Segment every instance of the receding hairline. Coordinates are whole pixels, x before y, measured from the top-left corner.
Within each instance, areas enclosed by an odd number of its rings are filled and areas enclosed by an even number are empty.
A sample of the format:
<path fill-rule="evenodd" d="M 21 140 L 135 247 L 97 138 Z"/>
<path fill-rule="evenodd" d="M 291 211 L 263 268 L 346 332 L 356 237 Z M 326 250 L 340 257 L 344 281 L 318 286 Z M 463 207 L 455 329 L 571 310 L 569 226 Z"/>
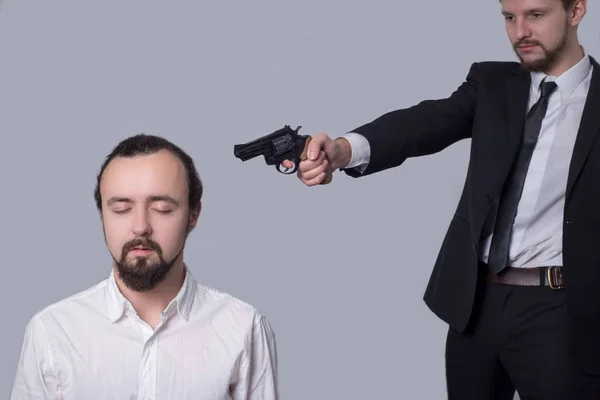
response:
<path fill-rule="evenodd" d="M 161 149 L 151 153 L 145 153 L 128 156 L 118 155 L 111 159 L 105 167 L 100 177 L 98 190 L 101 192 L 102 187 L 105 182 L 105 175 L 109 172 L 114 169 L 114 161 L 120 160 L 124 161 L 150 157 L 168 153 L 172 159 L 174 159 L 179 168 L 185 183 L 185 190 L 189 192 L 188 181 L 189 179 L 187 170 L 183 161 L 172 151 L 168 149 Z M 180 202 L 172 196 L 168 194 L 153 194 L 148 196 L 148 199 L 152 201 L 166 201 L 178 206 L 180 205 Z M 124 196 L 112 196 L 105 201 L 105 204 L 110 205 L 109 202 L 113 203 L 117 201 L 132 201 Z"/>
<path fill-rule="evenodd" d="M 192 157 L 179 146 L 163 137 L 144 133 L 140 133 L 129 137 L 119 142 L 105 158 L 96 177 L 96 183 L 93 194 L 97 209 L 102 213 L 102 204 L 103 200 L 100 191 L 101 180 L 103 181 L 105 171 L 112 161 L 116 158 L 132 158 L 144 155 L 153 155 L 159 153 L 162 149 L 170 152 L 180 163 L 183 167 L 185 172 L 184 176 L 187 178 L 188 196 L 188 202 L 191 208 L 195 210 L 201 207 L 202 196 L 204 191 L 203 183 L 199 175 Z"/>
<path fill-rule="evenodd" d="M 168 154 L 170 158 L 174 160 L 179 166 L 182 170 L 186 179 L 188 173 L 184 162 L 180 159 L 176 153 L 169 149 L 160 149 L 156 151 L 151 153 L 142 153 L 131 155 L 117 155 L 111 159 L 105 167 L 100 177 L 103 181 L 104 176 L 114 163 L 114 161 L 121 160 L 134 160 L 144 158 L 149 158 Z"/>

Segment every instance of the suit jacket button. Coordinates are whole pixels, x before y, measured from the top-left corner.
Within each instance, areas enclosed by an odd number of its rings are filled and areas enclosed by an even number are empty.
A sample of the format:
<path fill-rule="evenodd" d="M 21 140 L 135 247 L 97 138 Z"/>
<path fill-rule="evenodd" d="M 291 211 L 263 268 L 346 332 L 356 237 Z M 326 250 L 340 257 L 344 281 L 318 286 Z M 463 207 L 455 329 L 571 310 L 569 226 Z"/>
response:
<path fill-rule="evenodd" d="M 485 196 L 485 201 L 487 204 L 491 204 L 493 202 L 494 198 L 494 196 L 490 194 L 489 194 Z"/>

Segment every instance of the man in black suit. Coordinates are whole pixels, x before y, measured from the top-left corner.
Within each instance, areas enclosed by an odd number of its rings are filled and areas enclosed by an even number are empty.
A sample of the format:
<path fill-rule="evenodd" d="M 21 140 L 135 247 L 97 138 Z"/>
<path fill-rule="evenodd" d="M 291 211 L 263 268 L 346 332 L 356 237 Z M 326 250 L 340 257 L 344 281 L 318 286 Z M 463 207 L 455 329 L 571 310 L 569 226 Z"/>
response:
<path fill-rule="evenodd" d="M 500 0 L 507 33 L 520 62 L 473 62 L 465 81 L 446 99 L 424 101 L 412 107 L 390 112 L 334 140 L 322 133 L 316 135 L 309 148 L 309 159 L 299 164 L 298 178 L 308 186 L 320 185 L 331 172 L 340 169 L 352 177 L 362 177 L 401 165 L 406 159 L 439 152 L 461 139 L 471 138 L 471 152 L 465 187 L 437 258 L 424 298 L 431 310 L 449 324 L 446 348 L 446 375 L 449 398 L 459 400 L 512 399 L 516 389 L 522 400 L 600 399 L 600 137 L 600 65 L 578 44 L 577 27 L 586 13 L 586 0 Z"/>

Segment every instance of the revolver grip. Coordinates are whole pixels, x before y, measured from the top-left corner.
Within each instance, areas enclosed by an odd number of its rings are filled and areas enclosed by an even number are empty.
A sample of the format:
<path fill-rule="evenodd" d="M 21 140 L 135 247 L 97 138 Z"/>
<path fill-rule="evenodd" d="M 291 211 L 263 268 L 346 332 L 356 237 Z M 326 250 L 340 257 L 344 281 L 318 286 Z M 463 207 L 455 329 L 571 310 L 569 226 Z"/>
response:
<path fill-rule="evenodd" d="M 308 146 L 312 139 L 312 136 L 308 136 L 306 139 L 304 147 L 300 155 L 300 161 L 305 161 L 308 157 Z M 321 185 L 329 184 L 332 180 L 333 171 L 332 171 L 330 166 L 328 166 L 325 172 L 327 174 L 321 183 Z"/>

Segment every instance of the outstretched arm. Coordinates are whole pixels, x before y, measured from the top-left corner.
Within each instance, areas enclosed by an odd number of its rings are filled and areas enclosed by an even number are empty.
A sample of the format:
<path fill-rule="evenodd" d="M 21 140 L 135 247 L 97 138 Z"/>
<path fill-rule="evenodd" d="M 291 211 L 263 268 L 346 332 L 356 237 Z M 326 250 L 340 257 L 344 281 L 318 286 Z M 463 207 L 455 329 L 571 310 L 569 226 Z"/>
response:
<path fill-rule="evenodd" d="M 425 100 L 414 106 L 386 113 L 376 119 L 353 130 L 352 133 L 360 135 L 365 138 L 368 143 L 368 149 L 363 144 L 361 153 L 357 152 L 355 159 L 366 151 L 367 155 L 359 165 L 363 167 L 358 170 L 354 168 L 344 170 L 348 175 L 356 177 L 370 174 L 398 166 L 408 158 L 432 154 L 440 151 L 460 140 L 471 137 L 472 125 L 476 107 L 476 101 L 478 89 L 478 76 L 477 63 L 473 63 L 465 80 L 448 98 L 435 100 Z"/>
<path fill-rule="evenodd" d="M 347 134 L 333 140 L 324 133 L 317 134 L 309 145 L 308 153 L 309 158 L 299 164 L 298 178 L 308 186 L 320 185 L 325 177 L 325 171 L 341 169 L 353 177 L 364 176 L 398 166 L 404 162 L 407 158 L 433 154 L 442 150 L 459 140 L 471 137 L 472 126 L 475 113 L 479 82 L 478 63 L 473 63 L 464 82 L 447 98 L 435 100 L 425 100 L 411 107 L 388 112 L 370 122 L 358 127 Z"/>

